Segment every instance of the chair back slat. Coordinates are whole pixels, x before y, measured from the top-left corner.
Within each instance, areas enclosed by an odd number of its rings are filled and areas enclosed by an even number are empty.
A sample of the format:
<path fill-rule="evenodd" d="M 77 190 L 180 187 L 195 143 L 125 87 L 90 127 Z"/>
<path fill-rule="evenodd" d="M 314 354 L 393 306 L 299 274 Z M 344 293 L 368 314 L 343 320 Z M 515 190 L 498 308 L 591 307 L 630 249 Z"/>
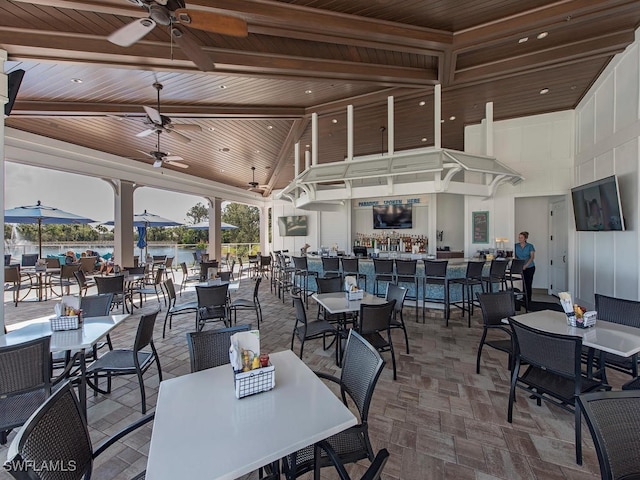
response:
<path fill-rule="evenodd" d="M 435 261 L 431 260 L 424 260 L 425 277 L 432 277 L 445 278 L 447 273 L 448 260 L 441 261 L 439 260 Z"/>
<path fill-rule="evenodd" d="M 484 325 L 502 325 L 502 319 L 508 318 L 515 315 L 515 299 L 512 291 L 508 290 L 490 293 L 476 293 L 481 307 Z"/>
<path fill-rule="evenodd" d="M 595 305 L 598 320 L 602 320 L 634 327 L 640 328 L 640 302 L 636 301 L 611 297 L 599 294 L 595 294 Z"/>
<path fill-rule="evenodd" d="M 396 270 L 396 274 L 399 276 L 415 276 L 417 267 L 417 260 L 395 260 Z"/>
<path fill-rule="evenodd" d="M 159 309 L 150 314 L 143 315 L 140 320 L 134 344 L 134 355 L 153 342 L 153 332 L 157 316 L 160 310 Z"/>
<path fill-rule="evenodd" d="M 485 262 L 477 261 L 469 261 L 467 264 L 466 274 L 466 278 L 481 280 L 482 276 L 482 272 L 484 267 Z"/>
<path fill-rule="evenodd" d="M 394 308 L 395 312 L 402 311 L 405 299 L 408 291 L 406 287 L 399 286 L 395 284 L 389 283 L 387 287 L 385 298 L 388 301 L 395 301 Z"/>
<path fill-rule="evenodd" d="M 195 372 L 206 369 L 228 364 L 230 363 L 229 355 L 230 339 L 232 335 L 238 332 L 250 330 L 250 325 L 243 325 L 216 330 L 209 330 L 198 332 L 193 332 L 187 333 L 187 340 L 190 357 L 191 368 L 191 372 Z"/>
<path fill-rule="evenodd" d="M 20 392 L 42 389 L 50 390 L 50 354 L 49 350 L 50 336 L 45 337 L 15 345 L 0 348 L 0 397 L 7 396 Z"/>
<path fill-rule="evenodd" d="M 508 261 L 495 259 L 491 261 L 490 267 L 490 271 L 489 276 L 496 278 L 504 278 L 508 264 Z"/>
<path fill-rule="evenodd" d="M 86 318 L 104 316 L 109 315 L 113 298 L 113 293 L 92 295 L 81 297 L 80 302 L 80 309 L 82 309 L 83 317 Z"/>
<path fill-rule="evenodd" d="M 376 274 L 393 274 L 393 269 L 394 261 L 389 259 L 377 259 L 373 259 L 374 266 L 374 270 Z"/>
<path fill-rule="evenodd" d="M 294 266 L 296 270 L 308 270 L 308 266 L 307 257 L 305 256 L 292 256 L 293 262 L 294 262 Z"/>
<path fill-rule="evenodd" d="M 359 258 L 354 258 L 342 257 L 341 262 L 342 260 L 342 266 L 343 274 L 345 275 L 353 273 L 359 273 Z"/>
<path fill-rule="evenodd" d="M 526 262 L 526 260 L 518 259 L 514 259 L 511 261 L 510 268 L 509 266 L 510 275 L 522 275 L 523 273 L 524 266 Z"/>
<path fill-rule="evenodd" d="M 124 275 L 115 275 L 113 276 L 106 276 L 102 277 L 98 276 L 95 277 L 96 286 L 99 294 L 108 293 L 122 294 L 124 291 Z"/>
<path fill-rule="evenodd" d="M 322 263 L 323 271 L 335 272 L 339 271 L 339 257 L 335 256 L 337 257 L 322 257 Z"/>
<path fill-rule="evenodd" d="M 571 380 L 579 379 L 580 371 L 582 341 L 581 337 L 555 334 L 534 329 L 522 324 L 511 318 L 510 324 L 516 340 L 516 345 L 521 361 L 557 374 Z"/>
<path fill-rule="evenodd" d="M 336 293 L 342 291 L 342 279 L 339 277 L 328 277 L 326 278 L 320 278 L 316 279 L 317 287 L 317 293 L 321 294 L 326 293 Z"/>
<path fill-rule="evenodd" d="M 385 330 L 389 328 L 396 301 L 392 300 L 383 304 L 378 304 L 374 305 L 370 304 L 361 304 L 360 308 L 359 323 L 360 321 L 359 333 L 365 335 L 369 333 L 373 333 Z"/>

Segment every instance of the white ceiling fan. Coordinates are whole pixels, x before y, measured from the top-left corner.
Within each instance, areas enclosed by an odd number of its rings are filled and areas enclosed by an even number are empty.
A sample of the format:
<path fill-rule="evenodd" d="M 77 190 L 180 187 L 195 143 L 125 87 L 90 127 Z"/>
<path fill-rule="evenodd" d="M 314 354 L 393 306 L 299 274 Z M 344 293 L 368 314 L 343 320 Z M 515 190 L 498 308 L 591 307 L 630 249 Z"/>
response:
<path fill-rule="evenodd" d="M 137 151 L 154 159 L 153 167 L 158 168 L 162 167 L 165 163 L 176 167 L 184 169 L 188 168 L 188 165 L 181 162 L 185 159 L 177 155 L 172 155 L 168 152 L 162 152 L 160 148 L 160 138 L 161 132 L 159 129 L 157 132 L 157 142 L 156 151 L 147 152 L 140 150 Z"/>
<path fill-rule="evenodd" d="M 155 108 L 143 106 L 146 113 L 146 117 L 144 121 L 149 127 L 149 128 L 137 134 L 136 137 L 144 137 L 152 134 L 155 132 L 165 132 L 170 135 L 174 139 L 183 143 L 188 143 L 192 140 L 178 131 L 197 132 L 203 131 L 199 125 L 173 123 L 170 117 L 160 114 L 160 91 L 164 88 L 162 84 L 156 81 L 153 85 L 157 92 L 157 103 Z"/>

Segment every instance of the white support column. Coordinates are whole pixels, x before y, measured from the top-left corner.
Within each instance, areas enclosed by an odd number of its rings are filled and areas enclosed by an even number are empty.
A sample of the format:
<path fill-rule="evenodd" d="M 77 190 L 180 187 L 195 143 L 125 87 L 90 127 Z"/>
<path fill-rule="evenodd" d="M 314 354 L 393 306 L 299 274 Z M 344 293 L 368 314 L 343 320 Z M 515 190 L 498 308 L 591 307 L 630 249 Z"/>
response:
<path fill-rule="evenodd" d="M 311 154 L 309 150 L 306 150 L 305 153 L 305 170 L 307 170 L 310 168 L 311 162 Z"/>
<path fill-rule="evenodd" d="M 394 96 L 388 96 L 387 101 L 388 125 L 387 124 L 388 144 L 388 154 L 393 156 L 394 150 Z"/>
<path fill-rule="evenodd" d="M 347 108 L 347 161 L 351 161 L 353 158 L 354 134 L 354 110 L 353 105 L 348 105 Z"/>
<path fill-rule="evenodd" d="M 486 107 L 486 111 L 485 115 L 486 117 L 485 132 L 486 156 L 494 156 L 494 140 L 493 109 L 493 102 L 487 102 Z"/>
<path fill-rule="evenodd" d="M 318 114 L 313 112 L 312 117 L 312 146 L 311 144 L 312 152 L 312 156 L 311 161 L 312 165 L 318 165 Z"/>
<path fill-rule="evenodd" d="M 122 266 L 130 266 L 134 265 L 134 240 L 133 225 L 134 195 L 135 187 L 133 182 L 122 180 L 107 180 L 114 190 L 114 255 L 116 264 Z"/>
<path fill-rule="evenodd" d="M 4 188 L 5 180 L 4 176 L 5 168 L 5 151 L 4 153 L 5 137 L 4 106 L 8 100 L 8 91 L 7 76 L 4 72 L 4 65 L 7 59 L 7 51 L 0 49 L 0 183 L 2 186 L 2 195 L 0 195 L 0 205 L 4 211 L 5 207 L 4 200 Z M 0 305 L 0 331 L 4 332 L 4 301 Z M 0 273 L 0 283 L 4 285 L 4 268 Z M 4 215 L 0 222 L 4 232 Z M 4 241 L 2 249 L 4 255 Z"/>
<path fill-rule="evenodd" d="M 441 84 L 436 84 L 434 90 L 434 147 L 440 150 L 441 146 Z"/>
<path fill-rule="evenodd" d="M 296 142 L 294 146 L 294 178 L 298 176 L 299 174 L 300 149 L 300 143 Z"/>
<path fill-rule="evenodd" d="M 262 255 L 267 255 L 267 252 L 271 251 L 271 249 L 268 240 L 268 233 L 269 229 L 268 218 L 268 210 L 269 210 L 267 206 L 263 206 L 259 208 L 260 214 L 260 251 Z"/>
<path fill-rule="evenodd" d="M 212 198 L 207 198 L 208 202 L 209 224 L 209 241 L 207 253 L 208 253 L 211 260 L 215 259 L 220 261 L 222 257 L 221 242 L 221 223 L 222 199 L 216 197 Z"/>

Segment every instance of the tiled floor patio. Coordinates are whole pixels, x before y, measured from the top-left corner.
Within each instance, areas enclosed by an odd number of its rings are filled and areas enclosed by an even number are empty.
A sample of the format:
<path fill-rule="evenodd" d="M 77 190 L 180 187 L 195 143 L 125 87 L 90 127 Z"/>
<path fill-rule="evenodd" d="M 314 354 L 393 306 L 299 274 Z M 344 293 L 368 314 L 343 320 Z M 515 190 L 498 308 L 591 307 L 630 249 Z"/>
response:
<path fill-rule="evenodd" d="M 446 328 L 440 310 L 428 312 L 426 324 L 416 323 L 412 307 L 404 311 L 410 338 L 411 354 L 406 354 L 401 331 L 394 331 L 394 343 L 397 347 L 398 380 L 393 382 L 390 360 L 376 388 L 369 418 L 371 437 L 375 450 L 385 447 L 392 453 L 382 478 L 407 480 L 440 479 L 586 479 L 599 477 L 597 460 L 586 424 L 583 423 L 584 465 L 579 467 L 575 462 L 573 415 L 544 403 L 539 407 L 520 391 L 514 413 L 514 424 L 506 421 L 509 373 L 506 367 L 506 355 L 490 348 L 484 349 L 480 375 L 475 373 L 475 355 L 481 332 L 477 311 L 469 329 L 456 312 Z M 114 380 L 114 392 L 108 396 L 89 396 L 88 420 L 94 444 L 141 416 L 138 384 L 134 378 L 121 377 Z M 129 479 L 145 468 L 151 430 L 150 426 L 130 436 L 97 460 L 93 479 Z M 194 328 L 193 315 L 175 317 L 173 329 L 161 339 L 164 307 L 156 322 L 155 337 L 165 379 L 189 373 L 189 363 L 185 334 Z M 289 348 L 294 320 L 291 302 L 283 303 L 269 291 L 269 282 L 263 282 L 260 294 L 264 315 L 261 331 L 263 351 L 272 352 Z M 53 301 L 43 302 L 22 302 L 15 308 L 11 302 L 5 302 L 5 318 L 8 325 L 53 312 Z M 338 374 L 331 351 L 323 351 L 321 341 L 311 341 L 305 348 L 304 361 L 313 369 Z M 112 335 L 114 346 L 127 348 L 133 343 L 139 310 Z M 145 377 L 148 407 L 152 410 L 157 398 L 158 378 L 153 367 Z M 240 291 L 233 296 L 251 297 L 251 281 L 243 279 Z M 368 461 L 349 468 L 357 477 L 367 467 Z M 255 322 L 255 315 L 243 311 L 238 322 Z M 615 389 L 627 379 L 612 374 L 610 380 Z M 196 297 L 192 288 L 182 296 L 183 301 Z M 150 298 L 145 311 L 151 311 L 157 304 Z M 6 459 L 7 446 L 0 447 L 0 459 Z M 326 470 L 325 478 L 338 478 Z M 0 479 L 9 478 L 8 474 L 0 471 Z M 315 315 L 315 305 L 310 305 L 309 313 Z M 237 448 L 251 448 L 249 443 Z"/>

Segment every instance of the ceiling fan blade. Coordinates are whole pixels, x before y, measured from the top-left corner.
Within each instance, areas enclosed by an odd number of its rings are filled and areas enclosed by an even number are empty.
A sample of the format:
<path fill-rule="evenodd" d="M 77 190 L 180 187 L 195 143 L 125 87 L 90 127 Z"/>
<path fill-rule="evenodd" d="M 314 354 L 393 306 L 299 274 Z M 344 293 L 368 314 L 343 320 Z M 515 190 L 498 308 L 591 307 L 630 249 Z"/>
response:
<path fill-rule="evenodd" d="M 187 143 L 191 142 L 191 139 L 190 139 L 184 135 L 175 131 L 171 129 L 165 129 L 166 133 L 172 137 L 174 139 L 182 143 Z"/>
<path fill-rule="evenodd" d="M 169 160 L 165 160 L 165 163 L 172 165 L 179 168 L 185 169 L 189 167 L 188 165 L 177 161 Z"/>
<path fill-rule="evenodd" d="M 150 157 L 154 158 L 156 157 L 152 154 L 148 152 L 140 150 L 135 150 L 145 155 Z"/>
<path fill-rule="evenodd" d="M 164 156 L 163 155 L 163 160 L 166 161 L 180 161 L 184 160 L 183 158 L 177 155 L 172 155 L 168 154 Z"/>
<path fill-rule="evenodd" d="M 197 132 L 201 132 L 202 128 L 198 125 L 192 124 L 179 124 L 171 123 L 171 130 L 184 131 Z"/>
<path fill-rule="evenodd" d="M 117 30 L 111 34 L 108 38 L 109 41 L 117 45 L 124 47 L 129 47 L 141 39 L 153 29 L 156 25 L 155 21 L 150 18 L 143 18 L 134 21 Z"/>
<path fill-rule="evenodd" d="M 163 161 L 164 160 L 156 159 L 153 164 L 153 167 L 156 168 L 162 167 Z"/>
<path fill-rule="evenodd" d="M 153 108 L 145 106 L 143 106 L 144 109 L 147 114 L 147 115 L 153 123 L 158 125 L 162 125 L 162 119 L 160 114 L 159 111 Z"/>
<path fill-rule="evenodd" d="M 145 137 L 154 133 L 155 131 L 155 129 L 148 129 L 136 134 L 136 137 Z"/>
<path fill-rule="evenodd" d="M 183 8 L 175 10 L 176 19 L 181 23 L 197 29 L 220 34 L 241 37 L 246 37 L 248 33 L 247 23 L 241 18 L 200 10 L 196 10 Z"/>
<path fill-rule="evenodd" d="M 184 52 L 187 57 L 202 71 L 213 71 L 214 67 L 213 61 L 210 58 L 202 49 L 200 45 L 191 37 L 187 31 L 183 31 L 176 27 L 172 27 L 171 31 L 171 35 L 178 45 Z"/>

